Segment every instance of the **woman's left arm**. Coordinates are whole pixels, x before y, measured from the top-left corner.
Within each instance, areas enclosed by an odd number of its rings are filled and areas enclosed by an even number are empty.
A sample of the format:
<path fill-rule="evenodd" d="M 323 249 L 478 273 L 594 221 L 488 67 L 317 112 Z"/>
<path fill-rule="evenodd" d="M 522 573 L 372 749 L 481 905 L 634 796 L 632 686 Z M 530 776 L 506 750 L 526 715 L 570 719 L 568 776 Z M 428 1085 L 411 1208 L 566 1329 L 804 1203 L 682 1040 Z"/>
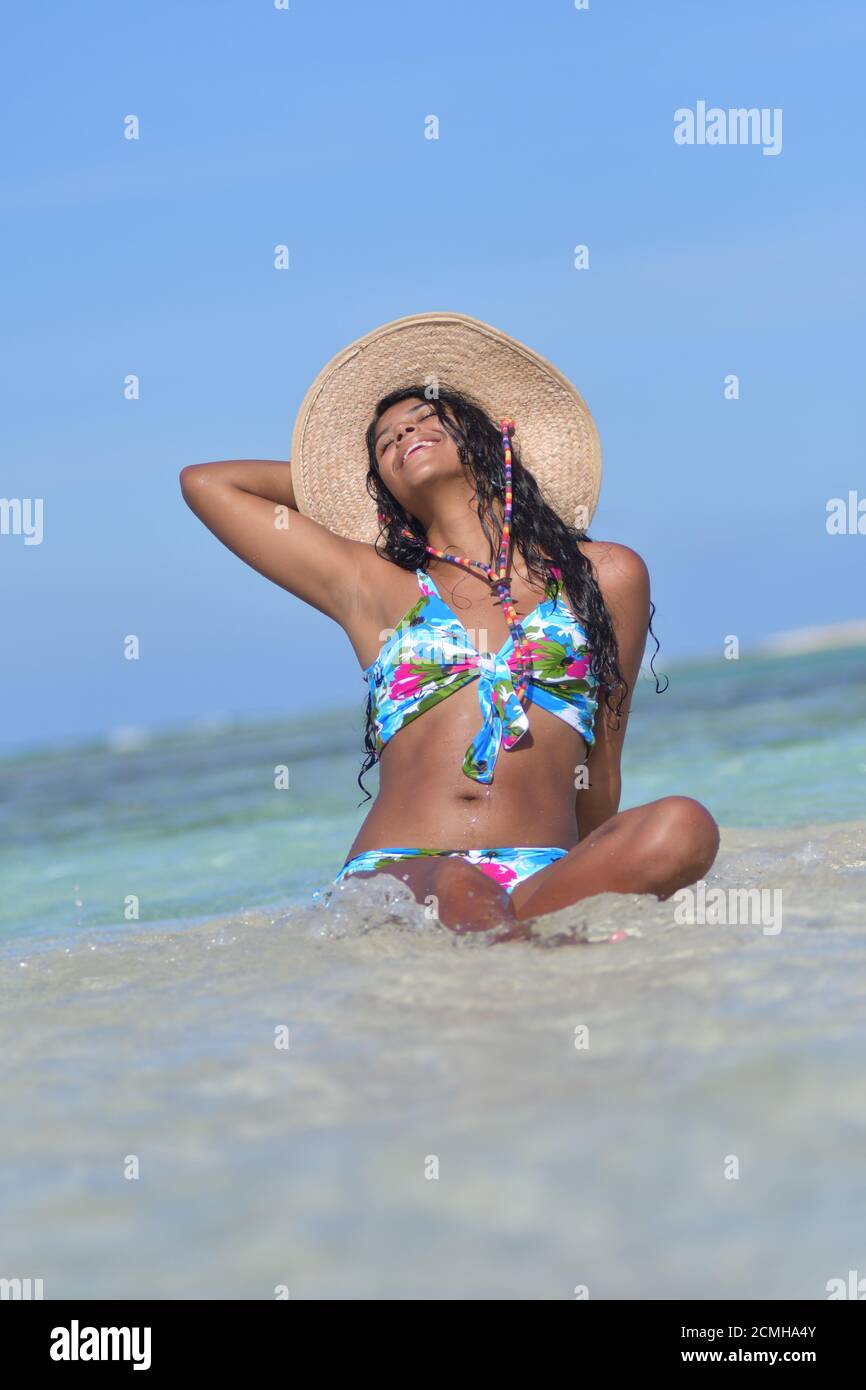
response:
<path fill-rule="evenodd" d="M 576 816 L 581 840 L 618 811 L 621 793 L 621 756 L 632 699 L 647 639 L 650 616 L 650 582 L 646 564 L 637 552 L 624 545 L 604 542 L 586 542 L 581 548 L 590 559 L 617 637 L 619 666 L 628 688 L 617 723 L 600 693 L 595 726 L 595 743 L 586 765 L 590 785 L 576 792 Z"/>

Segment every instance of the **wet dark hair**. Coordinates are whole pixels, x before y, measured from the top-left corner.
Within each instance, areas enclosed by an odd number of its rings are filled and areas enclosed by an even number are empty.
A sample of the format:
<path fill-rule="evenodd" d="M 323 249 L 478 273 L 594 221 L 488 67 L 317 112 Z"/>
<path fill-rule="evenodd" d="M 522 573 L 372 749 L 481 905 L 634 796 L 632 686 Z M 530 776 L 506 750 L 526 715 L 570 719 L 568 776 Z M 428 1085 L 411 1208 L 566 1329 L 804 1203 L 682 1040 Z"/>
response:
<path fill-rule="evenodd" d="M 412 385 L 393 391 L 378 401 L 365 436 L 369 462 L 366 486 L 380 513 L 380 531 L 376 543 L 377 552 L 404 570 L 427 569 L 426 537 L 421 523 L 403 509 L 384 484 L 379 471 L 375 445 L 378 421 L 389 408 L 408 398 L 428 400 L 444 429 L 455 441 L 461 462 L 473 478 L 478 517 L 490 547 L 488 562 L 496 561 L 501 537 L 501 504 L 504 491 L 504 456 L 501 431 L 476 400 L 466 392 L 439 384 L 434 398 L 424 386 Z M 591 654 L 590 668 L 604 694 L 604 702 L 618 721 L 629 688 L 619 668 L 617 642 L 611 620 L 589 560 L 576 543 L 592 539 L 586 531 L 567 524 L 544 500 L 533 474 L 521 464 L 518 444 L 512 439 L 512 545 L 522 556 L 530 577 L 541 587 L 552 581 L 551 563 L 561 570 L 566 595 L 586 634 Z M 361 778 L 378 762 L 369 698 L 365 736 L 366 758 L 357 779 L 368 800 L 369 796 Z M 651 603 L 648 630 L 657 645 L 649 666 L 660 648 L 651 624 L 655 605 Z M 412 533 L 411 537 L 403 535 L 403 527 Z"/>

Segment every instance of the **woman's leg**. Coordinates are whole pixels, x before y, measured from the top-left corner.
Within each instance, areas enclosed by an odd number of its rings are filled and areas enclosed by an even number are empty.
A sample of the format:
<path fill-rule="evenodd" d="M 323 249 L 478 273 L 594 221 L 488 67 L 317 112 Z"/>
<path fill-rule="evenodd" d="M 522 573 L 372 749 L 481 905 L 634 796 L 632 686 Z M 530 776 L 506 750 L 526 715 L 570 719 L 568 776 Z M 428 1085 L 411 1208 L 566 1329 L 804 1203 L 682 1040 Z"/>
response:
<path fill-rule="evenodd" d="M 516 918 L 521 921 L 554 911 L 581 899 L 605 892 L 650 893 L 661 899 L 701 878 L 714 862 L 719 846 L 719 828 L 707 809 L 690 797 L 670 796 L 616 814 L 580 842 L 565 857 L 525 879 L 511 892 L 511 905 Z"/>
<path fill-rule="evenodd" d="M 554 911 L 601 892 L 648 893 L 662 899 L 703 877 L 715 860 L 719 843 L 718 826 L 706 808 L 690 797 L 670 796 L 614 815 L 556 863 L 530 875 L 508 893 L 483 871 L 461 859 L 431 856 L 390 861 L 373 870 L 351 876 L 368 877 L 384 872 L 407 884 L 420 904 L 427 905 L 443 925 L 461 932 L 486 930 L 512 923 L 514 931 L 503 935 L 503 940 L 526 935 L 525 920 Z"/>
<path fill-rule="evenodd" d="M 417 902 L 430 908 L 431 914 L 445 926 L 459 932 L 487 930 L 516 920 L 509 893 L 481 870 L 459 857 L 420 856 L 416 858 L 386 861 L 374 870 L 353 873 L 350 877 L 367 878 L 383 874 L 395 877 L 410 888 Z"/>

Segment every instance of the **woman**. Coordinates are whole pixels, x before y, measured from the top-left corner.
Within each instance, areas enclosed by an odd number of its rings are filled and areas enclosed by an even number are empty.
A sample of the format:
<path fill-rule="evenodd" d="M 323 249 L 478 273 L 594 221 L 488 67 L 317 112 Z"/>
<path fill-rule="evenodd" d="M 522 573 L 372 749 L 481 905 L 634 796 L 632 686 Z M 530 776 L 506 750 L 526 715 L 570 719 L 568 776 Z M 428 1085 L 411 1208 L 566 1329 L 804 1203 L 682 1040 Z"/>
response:
<path fill-rule="evenodd" d="M 644 561 L 626 545 L 588 540 L 586 532 L 601 482 L 599 442 L 588 409 L 572 385 L 545 359 L 490 326 L 457 314 L 424 314 L 386 324 L 332 358 L 307 393 L 292 437 L 292 463 L 251 460 L 191 465 L 180 474 L 184 498 L 206 526 L 252 567 L 335 620 L 348 634 L 369 686 L 366 768 L 380 762 L 380 790 L 337 879 L 387 873 L 406 882 L 419 902 L 432 902 L 441 923 L 460 931 L 505 927 L 504 935 L 521 936 L 528 920 L 600 892 L 650 893 L 661 899 L 704 876 L 718 852 L 718 827 L 706 808 L 687 796 L 670 796 L 620 812 L 620 762 L 631 699 L 650 625 L 649 579 Z M 510 421 L 493 402 L 512 402 Z"/>

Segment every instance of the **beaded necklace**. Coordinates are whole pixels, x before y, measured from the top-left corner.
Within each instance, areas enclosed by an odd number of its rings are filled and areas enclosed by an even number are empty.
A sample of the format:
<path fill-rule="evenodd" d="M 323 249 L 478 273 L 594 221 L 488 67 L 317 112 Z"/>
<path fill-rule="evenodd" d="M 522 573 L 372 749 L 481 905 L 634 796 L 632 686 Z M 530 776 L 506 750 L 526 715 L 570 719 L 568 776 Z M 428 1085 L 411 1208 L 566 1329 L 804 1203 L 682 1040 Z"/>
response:
<path fill-rule="evenodd" d="M 510 589 L 509 560 L 513 500 L 512 485 L 512 456 L 509 433 L 516 427 L 513 420 L 504 418 L 500 421 L 504 454 L 505 485 L 504 514 L 498 565 L 494 566 L 462 556 L 454 556 L 426 544 L 424 549 L 433 557 L 469 569 L 481 571 L 491 584 L 501 604 L 507 622 L 517 658 L 517 680 L 515 690 L 518 700 L 522 700 L 527 690 L 527 674 L 530 668 L 530 655 L 524 630 L 518 617 Z M 411 539 L 418 540 L 409 529 L 404 527 L 403 535 Z"/>

